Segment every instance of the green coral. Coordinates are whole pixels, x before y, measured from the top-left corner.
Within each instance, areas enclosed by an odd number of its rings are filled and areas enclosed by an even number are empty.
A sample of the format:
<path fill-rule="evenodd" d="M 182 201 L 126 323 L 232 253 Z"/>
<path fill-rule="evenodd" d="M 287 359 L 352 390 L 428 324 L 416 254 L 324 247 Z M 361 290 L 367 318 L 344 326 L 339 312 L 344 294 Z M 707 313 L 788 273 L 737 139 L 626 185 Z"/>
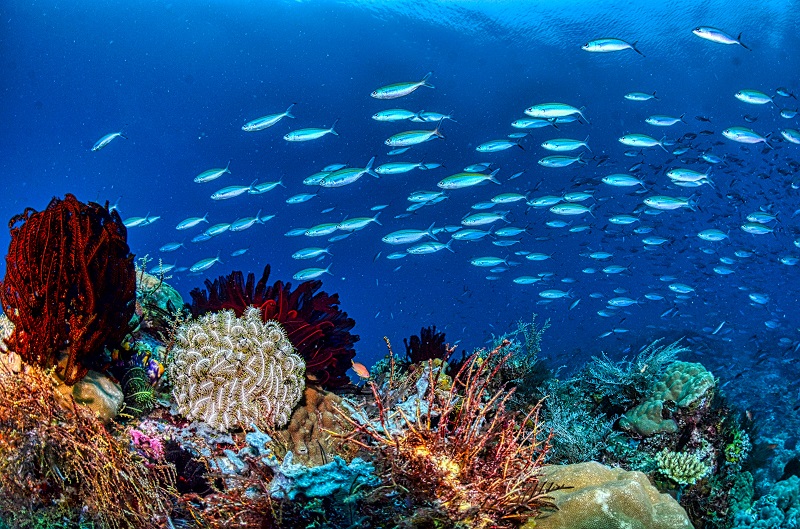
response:
<path fill-rule="evenodd" d="M 658 472 L 667 478 L 682 486 L 690 485 L 694 484 L 708 474 L 710 467 L 698 459 L 696 455 L 682 452 L 674 452 L 663 449 L 655 458 L 658 465 Z"/>
<path fill-rule="evenodd" d="M 628 411 L 620 420 L 620 425 L 623 429 L 635 432 L 643 436 L 650 436 L 660 433 L 672 433 L 677 432 L 677 425 L 673 419 L 664 417 L 664 403 L 672 402 L 679 407 L 687 408 L 692 406 L 709 395 L 715 385 L 715 378 L 700 363 L 674 362 L 666 370 L 659 381 L 652 388 L 649 398 L 634 408 Z"/>
<path fill-rule="evenodd" d="M 190 419 L 199 419 L 217 429 L 250 428 L 252 423 L 262 429 L 283 426 L 288 422 L 293 408 L 301 398 L 304 385 L 305 365 L 302 358 L 296 354 L 282 327 L 275 321 L 263 323 L 259 309 L 250 306 L 240 319 L 230 310 L 207 314 L 198 319 L 181 325 L 176 331 L 174 348 L 169 352 L 168 375 L 173 385 L 173 395 L 179 413 Z"/>
<path fill-rule="evenodd" d="M 739 466 L 746 460 L 752 448 L 752 444 L 748 435 L 748 434 L 740 429 L 735 429 L 733 432 L 733 437 L 731 441 L 725 445 L 724 450 L 725 458 L 726 462 L 732 465 Z"/>

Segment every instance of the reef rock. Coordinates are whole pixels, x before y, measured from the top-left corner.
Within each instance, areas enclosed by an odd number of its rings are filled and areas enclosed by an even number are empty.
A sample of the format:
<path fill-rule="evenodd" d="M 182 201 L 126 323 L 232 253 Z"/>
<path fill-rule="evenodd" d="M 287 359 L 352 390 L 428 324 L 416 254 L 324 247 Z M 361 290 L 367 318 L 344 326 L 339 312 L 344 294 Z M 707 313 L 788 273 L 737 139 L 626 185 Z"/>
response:
<path fill-rule="evenodd" d="M 691 529 L 692 525 L 683 508 L 669 495 L 659 493 L 643 473 L 608 467 L 596 462 L 544 467 L 540 481 L 574 487 L 549 493 L 559 510 L 531 520 L 523 528 L 529 529 L 616 529 Z"/>
<path fill-rule="evenodd" d="M 75 402 L 89 407 L 103 423 L 108 423 L 116 416 L 121 407 L 124 400 L 124 395 L 121 387 L 108 376 L 91 370 L 73 386 L 67 386 L 64 381 L 54 375 L 59 384 L 55 389 L 62 405 L 70 408 L 70 395 L 74 398 Z"/>

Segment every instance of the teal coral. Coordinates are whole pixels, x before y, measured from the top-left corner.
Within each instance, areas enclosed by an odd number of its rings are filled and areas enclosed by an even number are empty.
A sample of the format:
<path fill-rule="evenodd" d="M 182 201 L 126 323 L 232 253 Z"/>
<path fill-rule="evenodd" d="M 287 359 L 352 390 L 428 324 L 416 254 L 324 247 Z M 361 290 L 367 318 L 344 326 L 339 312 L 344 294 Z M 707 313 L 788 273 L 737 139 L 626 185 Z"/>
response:
<path fill-rule="evenodd" d="M 800 526 L 800 478 L 792 476 L 787 479 L 774 484 L 769 494 L 764 495 L 755 502 L 750 509 L 740 511 L 735 514 L 733 529 L 794 529 Z"/>
<path fill-rule="evenodd" d="M 288 421 L 294 406 L 300 400 L 304 386 L 305 364 L 294 351 L 281 326 L 273 321 L 264 323 L 257 308 L 249 307 L 240 319 L 231 310 L 206 314 L 197 320 L 181 325 L 175 335 L 176 343 L 168 363 L 168 375 L 173 385 L 173 395 L 178 412 L 190 419 L 200 419 L 216 429 L 229 429 L 236 426 L 247 429 L 253 423 L 262 428 L 284 425 Z"/>
<path fill-rule="evenodd" d="M 682 486 L 690 485 L 694 484 L 708 474 L 710 467 L 698 459 L 696 455 L 683 452 L 673 452 L 665 449 L 655 456 L 657 460 L 659 473 L 678 484 Z"/>
<path fill-rule="evenodd" d="M 381 482 L 374 474 L 374 465 L 356 457 L 348 464 L 340 456 L 335 456 L 331 462 L 321 466 L 309 467 L 293 462 L 292 452 L 288 452 L 280 466 L 274 466 L 275 475 L 269 487 L 271 497 L 275 499 L 285 499 L 294 500 L 300 497 L 308 498 L 337 497 L 350 495 L 354 488 L 365 486 L 376 486 Z"/>
<path fill-rule="evenodd" d="M 658 433 L 672 433 L 677 432 L 677 425 L 673 419 L 664 417 L 664 403 L 671 402 L 682 408 L 690 407 L 700 400 L 706 397 L 715 386 L 715 379 L 700 363 L 674 362 L 666 370 L 660 380 L 654 386 L 648 399 L 626 413 L 620 420 L 620 426 L 624 429 L 633 431 L 645 437 L 654 435 Z"/>

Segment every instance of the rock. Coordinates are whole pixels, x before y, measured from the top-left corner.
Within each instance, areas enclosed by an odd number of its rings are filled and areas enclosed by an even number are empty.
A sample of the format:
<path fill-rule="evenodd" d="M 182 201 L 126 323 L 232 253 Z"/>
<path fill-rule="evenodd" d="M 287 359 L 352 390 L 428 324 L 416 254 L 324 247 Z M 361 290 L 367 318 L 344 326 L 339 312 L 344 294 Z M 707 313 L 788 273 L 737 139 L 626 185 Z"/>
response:
<path fill-rule="evenodd" d="M 559 511 L 543 514 L 537 518 L 529 520 L 523 529 L 616 529 L 689 529 L 693 527 L 684 510 L 671 496 L 659 493 L 643 473 L 608 467 L 595 462 L 570 465 L 552 465 L 544 468 L 540 480 L 549 483 L 572 486 L 573 488 L 553 492 L 549 494 L 555 501 Z"/>
<path fill-rule="evenodd" d="M 70 408 L 70 394 L 76 402 L 87 406 L 105 423 L 110 422 L 117 414 L 121 407 L 124 400 L 124 395 L 121 387 L 108 376 L 98 372 L 89 370 L 85 377 L 72 386 L 66 386 L 62 380 L 54 376 L 59 383 L 54 390 L 59 397 L 63 406 Z"/>

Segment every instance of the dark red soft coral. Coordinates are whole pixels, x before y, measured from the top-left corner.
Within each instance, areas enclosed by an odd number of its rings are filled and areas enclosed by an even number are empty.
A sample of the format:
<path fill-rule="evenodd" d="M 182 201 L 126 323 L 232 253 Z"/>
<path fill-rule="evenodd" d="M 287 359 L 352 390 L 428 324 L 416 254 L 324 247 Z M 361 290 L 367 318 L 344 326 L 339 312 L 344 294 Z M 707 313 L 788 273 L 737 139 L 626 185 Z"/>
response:
<path fill-rule="evenodd" d="M 306 375 L 310 382 L 328 389 L 340 388 L 351 382 L 346 374 L 355 355 L 353 346 L 360 338 L 350 332 L 356 322 L 340 309 L 338 294 L 330 294 L 319 290 L 323 282 L 316 280 L 302 282 L 293 292 L 291 283 L 276 282 L 268 287 L 271 266 L 267 265 L 257 284 L 253 273 L 248 273 L 246 281 L 240 270 L 212 281 L 205 280 L 206 291 L 196 288 L 190 293 L 192 299 L 191 312 L 196 317 L 208 312 L 230 309 L 240 316 L 251 305 L 259 308 L 265 321 L 276 320 L 285 328 L 289 339 L 306 363 Z"/>
<path fill-rule="evenodd" d="M 68 193 L 64 199 L 53 198 L 45 210 L 38 212 L 29 208 L 9 221 L 11 242 L 6 259 L 6 275 L 0 286 L 0 302 L 6 315 L 15 325 L 14 331 L 6 341 L 9 348 L 15 351 L 28 363 L 51 367 L 63 349 L 69 356 L 63 374 L 66 384 L 71 385 L 81 379 L 106 348 L 118 345 L 130 330 L 130 320 L 134 313 L 136 280 L 133 258 L 127 243 L 127 232 L 117 212 L 95 203 L 84 204 Z"/>

